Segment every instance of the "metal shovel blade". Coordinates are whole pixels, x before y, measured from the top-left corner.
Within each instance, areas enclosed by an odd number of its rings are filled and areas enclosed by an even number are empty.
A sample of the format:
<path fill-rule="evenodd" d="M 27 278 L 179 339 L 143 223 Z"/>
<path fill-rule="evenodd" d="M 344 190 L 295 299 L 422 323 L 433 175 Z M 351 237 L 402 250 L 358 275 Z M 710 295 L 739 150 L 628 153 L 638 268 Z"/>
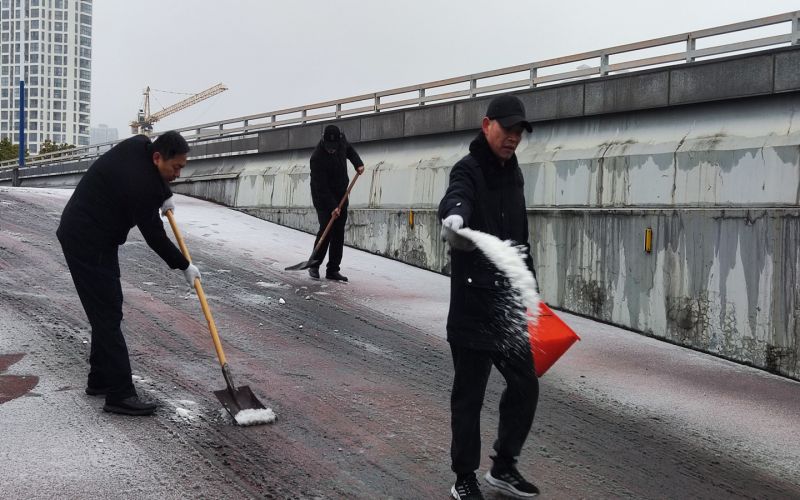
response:
<path fill-rule="evenodd" d="M 235 389 L 230 387 L 226 389 L 214 391 L 214 393 L 223 406 L 233 418 L 236 422 L 236 416 L 240 411 L 248 409 L 265 409 L 265 407 L 256 397 L 248 386 L 241 386 Z"/>
<path fill-rule="evenodd" d="M 316 260 L 311 260 L 300 262 L 300 263 L 284 268 L 288 271 L 297 270 L 303 270 L 311 267 L 315 267 L 319 265 L 320 261 Z"/>

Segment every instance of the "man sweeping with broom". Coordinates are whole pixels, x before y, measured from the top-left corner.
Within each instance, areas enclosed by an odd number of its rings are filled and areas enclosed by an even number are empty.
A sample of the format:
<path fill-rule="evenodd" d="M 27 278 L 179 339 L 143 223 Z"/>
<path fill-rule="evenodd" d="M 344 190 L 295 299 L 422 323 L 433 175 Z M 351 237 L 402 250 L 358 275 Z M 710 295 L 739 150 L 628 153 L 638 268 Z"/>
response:
<path fill-rule="evenodd" d="M 176 179 L 187 162 L 188 144 L 179 133 L 172 131 L 162 134 L 152 144 L 148 137 L 140 135 L 122 141 L 95 161 L 82 178 L 63 211 L 57 235 L 81 302 L 91 325 L 90 371 L 85 392 L 90 395 L 105 395 L 104 411 L 128 415 L 151 415 L 157 405 L 140 400 L 133 384 L 127 347 L 121 329 L 123 295 L 121 287 L 118 249 L 126 240 L 131 227 L 138 226 L 148 245 L 173 269 L 182 269 L 190 288 L 200 276 L 198 268 L 189 262 L 167 236 L 159 216 L 159 209 L 164 213 L 175 208 L 168 182 Z"/>

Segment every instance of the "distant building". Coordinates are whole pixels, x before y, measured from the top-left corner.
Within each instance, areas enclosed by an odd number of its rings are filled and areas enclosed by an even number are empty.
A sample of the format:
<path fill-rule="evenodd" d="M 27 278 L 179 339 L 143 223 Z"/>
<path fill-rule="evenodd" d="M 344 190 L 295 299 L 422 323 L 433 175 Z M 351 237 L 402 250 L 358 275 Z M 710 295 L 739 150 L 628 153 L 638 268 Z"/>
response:
<path fill-rule="evenodd" d="M 0 0 L 0 138 L 8 138 L 15 143 L 19 143 L 19 80 L 24 79 L 26 91 L 26 145 L 31 153 L 37 153 L 42 143 L 48 139 L 56 144 L 88 145 L 90 140 L 92 0 Z"/>
<path fill-rule="evenodd" d="M 104 124 L 99 124 L 98 127 L 94 127 L 90 128 L 90 145 L 104 143 L 117 140 L 119 136 L 117 128 L 110 128 Z"/>

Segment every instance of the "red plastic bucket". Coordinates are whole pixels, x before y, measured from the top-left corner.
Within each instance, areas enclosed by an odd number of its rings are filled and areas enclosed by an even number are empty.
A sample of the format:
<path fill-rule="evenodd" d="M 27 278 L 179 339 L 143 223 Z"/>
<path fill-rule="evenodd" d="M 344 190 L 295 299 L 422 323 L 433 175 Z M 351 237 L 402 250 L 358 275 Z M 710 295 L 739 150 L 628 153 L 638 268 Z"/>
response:
<path fill-rule="evenodd" d="M 529 320 L 528 327 L 531 350 L 534 360 L 536 376 L 541 377 L 572 345 L 576 341 L 580 340 L 579 336 L 557 316 L 553 312 L 544 302 L 540 302 L 539 320 L 535 323 Z"/>

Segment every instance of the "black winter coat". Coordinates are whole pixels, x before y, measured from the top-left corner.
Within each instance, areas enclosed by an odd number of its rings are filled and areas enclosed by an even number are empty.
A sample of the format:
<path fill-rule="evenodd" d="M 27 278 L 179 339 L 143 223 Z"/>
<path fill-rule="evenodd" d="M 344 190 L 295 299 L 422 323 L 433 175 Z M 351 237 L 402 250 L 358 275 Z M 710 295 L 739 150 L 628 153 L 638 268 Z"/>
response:
<path fill-rule="evenodd" d="M 63 211 L 57 235 L 63 246 L 73 252 L 107 252 L 124 243 L 131 228 L 137 225 L 147 243 L 171 268 L 185 269 L 190 264 L 167 236 L 159 214 L 159 208 L 172 193 L 168 185 L 162 178 L 152 160 L 151 141 L 147 136 L 139 135 L 122 141 L 95 161 L 81 179 Z"/>
<path fill-rule="evenodd" d="M 465 227 L 491 234 L 503 240 L 511 240 L 526 247 L 526 265 L 534 273 L 530 252 L 526 206 L 524 195 L 524 180 L 515 155 L 501 166 L 482 133 L 470 143 L 470 153 L 451 168 L 449 186 L 439 205 L 438 217 L 442 219 L 455 214 L 463 216 Z M 510 294 L 507 281 L 479 249 L 468 252 L 451 249 L 451 295 L 447 326 L 447 337 L 449 342 L 471 348 L 485 350 L 499 350 L 504 345 L 510 319 L 507 306 Z M 521 325 L 517 315 L 512 315 L 515 329 Z"/>
<path fill-rule="evenodd" d="M 342 133 L 340 143 L 335 153 L 328 153 L 324 146 L 324 142 L 320 140 L 313 153 L 310 160 L 310 180 L 313 205 L 319 211 L 329 213 L 338 206 L 347 189 L 349 178 L 347 170 L 348 158 L 355 168 L 363 166 L 363 162 L 355 150 L 349 143 Z"/>

